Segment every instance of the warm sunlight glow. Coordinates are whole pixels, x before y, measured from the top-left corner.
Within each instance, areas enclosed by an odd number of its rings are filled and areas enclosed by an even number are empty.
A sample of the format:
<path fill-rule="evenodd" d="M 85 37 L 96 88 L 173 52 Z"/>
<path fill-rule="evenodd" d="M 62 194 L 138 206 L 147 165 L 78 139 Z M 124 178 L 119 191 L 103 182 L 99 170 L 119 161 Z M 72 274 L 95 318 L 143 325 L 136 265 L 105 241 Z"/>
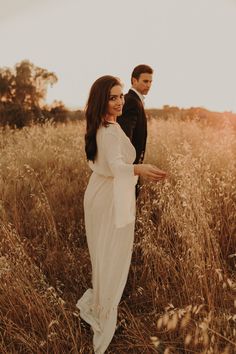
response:
<path fill-rule="evenodd" d="M 155 71 L 152 89 L 146 99 L 146 107 L 160 107 L 165 104 L 181 107 L 203 107 L 216 111 L 236 111 L 236 72 L 235 67 L 236 57 L 235 44 L 236 22 L 236 2 L 229 0 L 198 0 L 194 1 L 182 0 L 149 0 L 146 7 L 141 0 L 131 1 L 121 0 L 114 10 L 108 0 L 93 1 L 79 0 L 47 0 L 40 1 L 22 0 L 20 6 L 13 0 L 7 2 L 0 0 L 1 9 L 0 20 L 0 30 L 1 50 L 0 67 L 12 66 L 26 58 L 36 65 L 55 72 L 59 79 L 53 88 L 48 90 L 48 103 L 55 99 L 61 100 L 69 107 L 84 107 L 91 83 L 100 75 L 109 74 L 121 77 L 127 91 L 130 85 L 130 74 L 134 66 L 141 63 L 146 63 L 152 66 Z"/>

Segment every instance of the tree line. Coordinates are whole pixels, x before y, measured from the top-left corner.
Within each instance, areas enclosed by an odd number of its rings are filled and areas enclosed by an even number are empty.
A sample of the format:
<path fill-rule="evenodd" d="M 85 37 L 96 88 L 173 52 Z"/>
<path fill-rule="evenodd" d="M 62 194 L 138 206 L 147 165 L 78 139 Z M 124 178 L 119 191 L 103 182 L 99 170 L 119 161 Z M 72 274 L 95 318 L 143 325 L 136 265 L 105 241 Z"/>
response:
<path fill-rule="evenodd" d="M 46 104 L 46 98 L 49 85 L 52 86 L 58 81 L 56 74 L 45 69 L 37 66 L 27 60 L 23 60 L 13 68 L 0 68 L 0 125 L 3 126 L 7 125 L 11 127 L 21 128 L 24 126 L 36 123 L 44 123 L 47 121 L 52 120 L 58 122 L 64 121 L 69 118 L 74 120 L 80 116 L 80 111 L 71 112 L 67 109 L 62 101 L 55 101 L 50 106 Z"/>
<path fill-rule="evenodd" d="M 37 66 L 27 60 L 23 60 L 13 68 L 0 68 L 0 126 L 7 126 L 21 128 L 25 126 L 37 123 L 41 124 L 48 121 L 61 122 L 83 119 L 85 114 L 80 110 L 72 111 L 65 107 L 63 101 L 55 101 L 50 105 L 46 105 L 46 98 L 49 85 L 52 86 L 58 81 L 56 74 L 45 69 Z M 182 109 L 178 107 L 173 107 L 166 105 L 159 109 L 146 109 L 147 117 L 169 119 L 174 118 L 180 120 L 195 120 L 203 122 L 207 124 L 221 125 L 228 121 L 236 127 L 236 115 L 231 112 L 217 113 L 219 112 L 211 112 L 201 107 L 200 108 L 192 107 L 188 109 Z"/>

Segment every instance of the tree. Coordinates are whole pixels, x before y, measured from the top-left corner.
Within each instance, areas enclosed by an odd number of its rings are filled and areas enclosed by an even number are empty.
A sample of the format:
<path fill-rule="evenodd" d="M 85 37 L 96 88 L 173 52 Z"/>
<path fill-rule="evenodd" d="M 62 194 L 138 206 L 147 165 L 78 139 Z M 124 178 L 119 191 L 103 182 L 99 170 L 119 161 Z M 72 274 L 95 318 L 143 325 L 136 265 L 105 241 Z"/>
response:
<path fill-rule="evenodd" d="M 16 87 L 15 96 L 17 101 L 25 106 L 30 108 L 43 106 L 46 96 L 49 83 L 51 86 L 57 82 L 57 78 L 55 74 L 51 72 L 49 72 L 45 69 L 37 67 L 28 61 L 23 61 L 19 64 L 17 64 L 15 68 L 16 72 L 16 81 L 15 79 Z"/>
<path fill-rule="evenodd" d="M 15 69 L 4 68 L 0 70 L 0 121 L 3 124 L 15 125 L 20 128 L 30 121 L 37 121 L 38 113 L 36 116 L 33 112 L 39 112 L 45 104 L 45 100 L 47 92 L 48 85 L 53 85 L 58 81 L 57 76 L 52 72 L 50 72 L 45 69 L 36 66 L 27 60 L 25 60 L 15 65 Z"/>
<path fill-rule="evenodd" d="M 0 102 L 12 102 L 13 96 L 13 90 L 15 77 L 13 72 L 11 69 L 7 68 L 3 69 L 0 69 Z"/>
<path fill-rule="evenodd" d="M 67 120 L 68 116 L 68 111 L 65 106 L 63 102 L 55 100 L 52 105 L 50 111 L 50 113 L 53 119 L 53 121 L 58 122 L 63 122 Z"/>

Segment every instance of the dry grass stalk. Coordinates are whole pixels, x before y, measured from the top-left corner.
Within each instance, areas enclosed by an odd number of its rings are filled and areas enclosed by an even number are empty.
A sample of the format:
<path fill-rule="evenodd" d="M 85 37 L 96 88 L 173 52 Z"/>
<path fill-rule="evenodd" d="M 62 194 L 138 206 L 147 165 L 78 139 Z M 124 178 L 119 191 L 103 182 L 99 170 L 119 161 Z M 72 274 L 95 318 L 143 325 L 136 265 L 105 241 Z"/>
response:
<path fill-rule="evenodd" d="M 235 257 L 236 242 L 235 233 L 236 203 L 236 147 L 235 130 L 229 126 L 218 128 L 203 126 L 198 122 L 183 122 L 172 119 L 166 120 L 150 120 L 148 148 L 146 160 L 169 172 L 168 181 L 159 184 L 147 183 L 143 185 L 137 208 L 136 235 L 132 263 L 127 285 L 121 302 L 119 319 L 121 324 L 107 353 L 171 353 L 180 354 L 184 353 L 229 354 L 234 352 L 236 342 L 235 315 L 236 298 Z M 1 353 L 76 353 L 87 354 L 91 352 L 91 332 L 79 319 L 75 306 L 76 301 L 89 285 L 91 268 L 87 249 L 83 219 L 83 193 L 90 173 L 85 160 L 83 149 L 84 123 L 55 126 L 51 125 L 27 128 L 17 131 L 5 130 L 0 132 L 0 274 L 1 282 L 0 289 Z"/>

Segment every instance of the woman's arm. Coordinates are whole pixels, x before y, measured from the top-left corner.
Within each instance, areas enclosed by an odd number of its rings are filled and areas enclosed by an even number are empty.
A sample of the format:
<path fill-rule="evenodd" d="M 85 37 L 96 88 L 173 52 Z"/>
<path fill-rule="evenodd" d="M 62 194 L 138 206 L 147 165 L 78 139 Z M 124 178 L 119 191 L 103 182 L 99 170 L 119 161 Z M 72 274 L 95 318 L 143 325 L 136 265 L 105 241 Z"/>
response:
<path fill-rule="evenodd" d="M 162 180 L 167 177 L 167 173 L 153 165 L 149 164 L 135 164 L 134 167 L 134 174 L 149 179 L 153 181 L 157 181 Z"/>

